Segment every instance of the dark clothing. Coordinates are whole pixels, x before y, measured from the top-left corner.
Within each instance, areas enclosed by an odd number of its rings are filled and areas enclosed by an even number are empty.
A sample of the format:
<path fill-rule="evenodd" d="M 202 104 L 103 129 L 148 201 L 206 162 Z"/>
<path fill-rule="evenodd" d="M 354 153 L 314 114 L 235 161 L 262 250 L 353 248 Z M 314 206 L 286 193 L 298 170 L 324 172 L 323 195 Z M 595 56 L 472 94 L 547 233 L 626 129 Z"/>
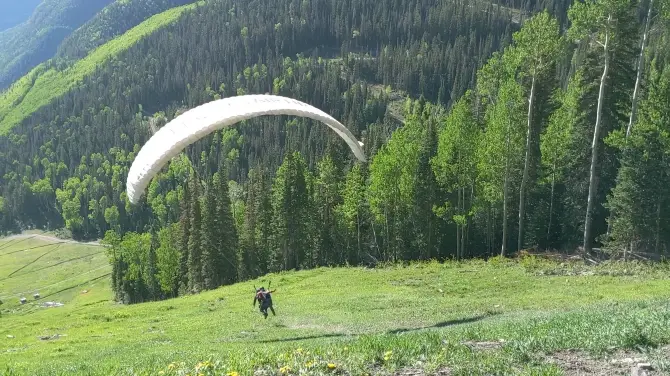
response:
<path fill-rule="evenodd" d="M 277 315 L 276 314 L 273 308 L 271 293 L 270 291 L 261 290 L 256 293 L 253 304 L 255 306 L 257 300 L 259 303 L 259 308 L 261 313 L 263 313 L 264 317 L 267 318 L 268 314 L 267 312 L 268 308 L 272 311 L 273 315 Z"/>

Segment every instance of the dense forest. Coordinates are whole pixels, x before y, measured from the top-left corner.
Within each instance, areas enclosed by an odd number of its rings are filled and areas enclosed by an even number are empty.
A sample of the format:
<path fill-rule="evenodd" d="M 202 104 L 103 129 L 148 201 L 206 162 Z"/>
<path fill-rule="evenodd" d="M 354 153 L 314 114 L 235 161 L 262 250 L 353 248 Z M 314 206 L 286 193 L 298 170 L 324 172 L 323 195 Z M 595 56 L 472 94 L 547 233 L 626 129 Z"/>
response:
<path fill-rule="evenodd" d="M 30 228 L 65 229 L 75 239 L 103 238 L 109 246 L 116 298 L 131 303 L 192 293 L 275 271 L 341 265 L 365 265 L 389 261 L 504 256 L 526 249 L 577 251 L 588 258 L 594 248 L 627 258 L 638 253 L 666 256 L 670 245 L 670 125 L 669 4 L 667 0 L 512 1 L 490 2 L 419 0 L 288 0 L 243 2 L 218 0 L 187 11 L 178 22 L 159 30 L 99 68 L 78 87 L 41 108 L 0 140 L 0 233 Z M 190 146 L 152 181 L 140 205 L 130 205 L 125 195 L 125 177 L 136 153 L 152 133 L 185 110 L 217 98 L 250 93 L 272 93 L 296 98 L 323 109 L 346 125 L 365 145 L 368 163 L 357 162 L 344 142 L 322 124 L 301 118 L 263 116 L 212 134 Z"/>
<path fill-rule="evenodd" d="M 104 43 L 130 29 L 150 17 L 173 7 L 194 2 L 194 0 L 127 0 L 111 2 L 103 11 L 98 13 L 83 25 L 66 37 L 58 47 L 55 61 L 61 64 L 65 61 L 83 58 L 88 53 Z"/>

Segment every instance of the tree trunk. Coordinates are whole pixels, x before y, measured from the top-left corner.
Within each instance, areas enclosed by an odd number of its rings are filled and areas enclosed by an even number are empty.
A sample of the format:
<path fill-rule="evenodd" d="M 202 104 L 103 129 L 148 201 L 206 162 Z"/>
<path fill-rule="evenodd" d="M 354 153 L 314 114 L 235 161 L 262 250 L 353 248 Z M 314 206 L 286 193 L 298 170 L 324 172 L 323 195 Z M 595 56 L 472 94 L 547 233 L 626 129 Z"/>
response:
<path fill-rule="evenodd" d="M 583 257 L 590 253 L 592 245 L 591 241 L 592 233 L 592 220 L 595 198 L 597 189 L 598 179 L 596 170 L 598 159 L 598 144 L 600 136 L 602 116 L 602 108 L 604 100 L 604 92 L 606 80 L 609 69 L 609 31 L 606 31 L 605 40 L 603 47 L 604 55 L 604 66 L 603 73 L 601 77 L 597 107 L 597 113 L 592 146 L 592 157 L 590 169 L 589 189 L 584 228 L 583 249 Z M 611 14 L 608 18 L 608 23 L 611 22 Z"/>
<path fill-rule="evenodd" d="M 465 245 L 469 245 L 470 226 L 471 224 L 471 218 L 468 214 L 466 224 L 466 236 Z M 470 190 L 470 199 L 468 209 L 469 212 L 473 206 L 474 198 L 474 185 L 471 185 Z"/>
<path fill-rule="evenodd" d="M 377 220 L 373 217 L 370 222 L 371 223 L 371 227 L 373 234 L 373 236 L 374 246 L 377 252 L 377 255 L 379 258 L 380 254 L 380 250 L 378 242 L 376 230 L 375 225 L 375 220 Z"/>
<path fill-rule="evenodd" d="M 660 234 L 661 204 L 662 200 L 663 199 L 659 198 L 657 204 L 656 221 L 655 242 L 655 252 L 656 254 L 660 254 Z"/>
<path fill-rule="evenodd" d="M 493 254 L 492 253 L 492 248 L 493 250 L 491 238 L 491 210 L 490 203 L 487 207 L 486 216 L 486 230 L 487 250 L 487 255 Z"/>
<path fill-rule="evenodd" d="M 457 221 L 456 224 L 456 246 L 457 244 L 456 251 L 456 259 L 460 261 L 461 251 L 461 246 L 460 229 L 460 225 Z M 457 211 L 460 211 L 461 199 L 461 190 L 459 187 L 457 190 Z"/>
<path fill-rule="evenodd" d="M 530 163 L 530 154 L 531 150 L 530 146 L 532 134 L 532 120 L 536 78 L 533 74 L 530 93 L 528 101 L 527 126 L 527 132 L 526 147 L 524 169 L 520 187 L 519 206 L 519 228 L 517 249 L 519 252 L 522 248 L 524 243 L 524 227 L 526 196 L 526 187 L 528 183 Z"/>
<path fill-rule="evenodd" d="M 358 213 L 356 214 L 357 220 L 356 218 L 357 224 L 357 249 L 356 264 L 360 264 L 361 246 L 361 233 L 360 214 Z"/>
<path fill-rule="evenodd" d="M 547 237 L 547 247 L 551 242 L 551 231 L 553 212 L 553 205 L 555 193 L 555 165 L 554 167 L 554 171 L 552 171 L 552 177 L 551 188 L 550 201 L 549 216 L 548 220 Z"/>
<path fill-rule="evenodd" d="M 465 240 L 467 229 L 467 220 L 462 224 L 461 229 L 461 259 L 465 258 L 466 244 Z M 466 197 L 465 188 L 462 188 L 462 198 L 461 211 L 462 215 L 466 216 L 465 211 L 465 201 Z"/>
<path fill-rule="evenodd" d="M 508 121 L 506 156 L 504 179 L 503 196 L 503 236 L 501 250 L 501 256 L 505 256 L 507 248 L 508 222 L 508 207 L 507 203 L 508 199 L 509 173 L 509 152 L 510 134 L 509 136 L 510 128 L 509 124 L 512 120 Z"/>
<path fill-rule="evenodd" d="M 389 253 L 390 255 L 389 249 L 391 242 L 389 226 L 388 215 L 388 210 L 386 206 L 385 207 L 385 224 L 386 240 L 384 256 L 384 260 L 388 262 Z"/>
<path fill-rule="evenodd" d="M 637 64 L 637 72 L 635 85 L 632 100 L 632 107 L 628 125 L 626 133 L 626 139 L 627 139 L 631 131 L 633 123 L 635 122 L 638 102 L 639 89 L 643 67 L 644 54 L 651 18 L 654 0 L 650 0 L 643 38 L 642 38 L 639 58 Z"/>

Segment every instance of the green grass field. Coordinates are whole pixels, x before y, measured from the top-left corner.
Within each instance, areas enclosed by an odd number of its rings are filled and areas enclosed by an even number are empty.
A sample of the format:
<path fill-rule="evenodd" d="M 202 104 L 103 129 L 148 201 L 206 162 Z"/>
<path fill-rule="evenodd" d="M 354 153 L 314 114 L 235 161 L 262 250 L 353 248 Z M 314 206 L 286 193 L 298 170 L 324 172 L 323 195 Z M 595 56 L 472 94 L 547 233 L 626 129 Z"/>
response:
<path fill-rule="evenodd" d="M 5 297 L 0 320 L 0 375 L 164 375 L 377 374 L 419 375 L 423 372 L 456 375 L 524 374 L 529 375 L 576 375 L 575 368 L 590 374 L 611 375 L 618 369 L 630 375 L 630 364 L 616 364 L 610 360 L 637 357 L 652 362 L 654 375 L 670 374 L 670 265 L 617 264 L 593 267 L 527 260 L 416 263 L 408 266 L 388 266 L 375 269 L 353 268 L 321 269 L 277 274 L 196 295 L 158 302 L 125 306 L 112 302 L 105 254 L 101 246 L 64 243 L 42 238 L 0 239 L 0 296 Z M 254 286 L 267 285 L 269 279 L 277 292 L 273 294 L 277 316 L 265 318 L 252 306 Z M 47 300 L 65 303 L 62 307 L 42 308 L 37 305 Z M 35 303 L 31 295 L 36 287 L 51 286 L 39 291 L 44 297 Z M 28 304 L 18 304 L 19 292 L 27 292 Z"/>

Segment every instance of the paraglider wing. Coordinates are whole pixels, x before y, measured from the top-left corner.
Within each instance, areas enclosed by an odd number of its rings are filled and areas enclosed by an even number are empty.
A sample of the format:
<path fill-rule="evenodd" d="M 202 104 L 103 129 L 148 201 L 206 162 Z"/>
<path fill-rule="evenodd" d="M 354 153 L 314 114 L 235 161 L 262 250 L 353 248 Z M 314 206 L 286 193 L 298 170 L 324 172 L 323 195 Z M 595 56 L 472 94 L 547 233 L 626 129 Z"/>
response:
<path fill-rule="evenodd" d="M 362 149 L 363 143 L 359 142 L 346 127 L 326 113 L 306 103 L 290 98 L 272 95 L 245 95 L 212 101 L 194 108 L 175 118 L 155 133 L 139 151 L 129 170 L 126 187 L 128 199 L 132 204 L 136 204 L 139 200 L 150 181 L 159 170 L 171 159 L 177 155 L 186 147 L 215 131 L 247 119 L 265 115 L 291 115 L 305 117 L 325 123 L 345 141 L 358 159 L 364 162 L 366 158 Z"/>

